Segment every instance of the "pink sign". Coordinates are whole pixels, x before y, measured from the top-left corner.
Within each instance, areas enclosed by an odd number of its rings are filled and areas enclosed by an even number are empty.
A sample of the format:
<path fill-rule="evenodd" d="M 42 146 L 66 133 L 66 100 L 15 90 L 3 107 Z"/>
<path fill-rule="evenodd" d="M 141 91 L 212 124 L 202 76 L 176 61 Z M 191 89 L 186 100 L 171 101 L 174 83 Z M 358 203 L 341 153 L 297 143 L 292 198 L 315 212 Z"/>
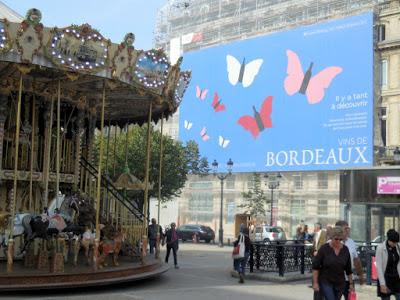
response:
<path fill-rule="evenodd" d="M 400 194 L 400 177 L 378 177 L 377 180 L 377 193 L 380 194 Z"/>

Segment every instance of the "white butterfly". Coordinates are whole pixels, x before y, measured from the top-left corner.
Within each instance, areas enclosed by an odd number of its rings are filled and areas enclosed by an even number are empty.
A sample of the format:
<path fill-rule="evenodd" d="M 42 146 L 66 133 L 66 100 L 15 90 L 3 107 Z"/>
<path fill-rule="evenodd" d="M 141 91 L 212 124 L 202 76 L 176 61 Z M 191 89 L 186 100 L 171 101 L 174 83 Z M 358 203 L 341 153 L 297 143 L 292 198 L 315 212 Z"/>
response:
<path fill-rule="evenodd" d="M 193 124 L 193 123 L 190 122 L 186 120 L 184 122 L 184 128 L 188 130 L 190 130 Z"/>
<path fill-rule="evenodd" d="M 230 83 L 234 86 L 239 82 L 242 83 L 243 87 L 245 88 L 251 85 L 259 71 L 260 68 L 263 62 L 263 59 L 257 59 L 245 64 L 245 59 L 243 59 L 243 63 L 241 63 L 234 57 L 230 55 L 226 55 L 227 66 L 228 78 Z"/>
<path fill-rule="evenodd" d="M 229 144 L 230 142 L 231 141 L 224 138 L 221 136 L 219 136 L 219 146 L 223 147 L 221 148 L 226 148 Z"/>

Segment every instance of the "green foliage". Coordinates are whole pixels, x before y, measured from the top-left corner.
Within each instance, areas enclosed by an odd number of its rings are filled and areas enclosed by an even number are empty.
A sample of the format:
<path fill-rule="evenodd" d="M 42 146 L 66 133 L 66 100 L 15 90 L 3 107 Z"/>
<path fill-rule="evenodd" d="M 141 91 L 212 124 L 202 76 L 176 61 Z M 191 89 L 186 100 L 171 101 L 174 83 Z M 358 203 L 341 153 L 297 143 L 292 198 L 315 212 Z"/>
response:
<path fill-rule="evenodd" d="M 154 186 L 149 192 L 151 197 L 158 197 L 161 137 L 163 141 L 162 175 L 161 184 L 161 201 L 166 202 L 179 195 L 186 182 L 188 174 L 208 174 L 209 170 L 207 158 L 200 157 L 198 145 L 194 141 L 190 141 L 185 145 L 178 141 L 174 140 L 168 136 L 161 136 L 160 131 L 154 131 L 152 127 L 151 132 L 152 139 L 151 144 L 149 182 Z M 114 133 L 111 134 L 108 153 L 108 160 L 107 164 L 107 138 L 104 139 L 104 153 L 105 157 L 103 162 L 104 170 L 107 166 L 108 173 L 114 181 L 124 172 L 125 166 L 125 156 L 127 152 L 127 162 L 130 173 L 144 183 L 145 173 L 146 148 L 147 136 L 147 125 L 141 126 L 130 126 L 128 134 L 128 143 L 125 129 L 117 134 L 115 149 L 114 154 Z M 139 199 L 142 198 L 143 193 L 136 195 Z M 115 173 L 114 170 L 114 159 L 115 161 Z"/>
<path fill-rule="evenodd" d="M 246 208 L 248 213 L 253 217 L 260 216 L 265 216 L 266 212 L 265 208 L 266 204 L 270 202 L 270 200 L 265 194 L 261 187 L 262 183 L 260 173 L 253 173 L 253 186 L 246 192 L 242 192 L 243 202 L 245 202 L 237 207 Z"/>

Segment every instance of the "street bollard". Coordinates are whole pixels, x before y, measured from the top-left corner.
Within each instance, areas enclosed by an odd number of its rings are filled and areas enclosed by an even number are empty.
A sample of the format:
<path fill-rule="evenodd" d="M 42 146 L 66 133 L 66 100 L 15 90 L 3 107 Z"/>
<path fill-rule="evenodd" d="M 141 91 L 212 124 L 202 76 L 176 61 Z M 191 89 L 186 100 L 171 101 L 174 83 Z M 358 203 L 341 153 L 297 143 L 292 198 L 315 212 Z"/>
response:
<path fill-rule="evenodd" d="M 300 268 L 301 274 L 304 274 L 305 272 L 305 247 L 304 243 L 301 247 L 301 264 Z"/>
<path fill-rule="evenodd" d="M 254 251 L 254 246 L 253 244 L 250 248 L 250 256 L 249 261 L 250 273 L 253 273 L 254 269 L 254 259 L 253 255 Z"/>
<path fill-rule="evenodd" d="M 276 261 L 278 269 L 279 275 L 281 277 L 285 276 L 284 275 L 284 250 L 283 245 L 282 245 L 278 242 L 276 246 Z"/>
<path fill-rule="evenodd" d="M 227 239 L 228 246 L 230 246 L 231 245 L 230 240 L 230 238 Z"/>

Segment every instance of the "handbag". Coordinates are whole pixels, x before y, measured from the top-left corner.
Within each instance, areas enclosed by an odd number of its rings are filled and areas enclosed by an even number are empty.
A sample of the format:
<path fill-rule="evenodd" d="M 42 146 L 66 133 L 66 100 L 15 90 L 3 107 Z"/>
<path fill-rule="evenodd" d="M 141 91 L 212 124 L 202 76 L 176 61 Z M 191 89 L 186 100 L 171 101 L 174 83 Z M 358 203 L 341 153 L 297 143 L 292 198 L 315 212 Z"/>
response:
<path fill-rule="evenodd" d="M 350 290 L 348 296 L 348 300 L 357 300 L 356 292 L 354 290 Z"/>
<path fill-rule="evenodd" d="M 233 259 L 237 259 L 244 258 L 245 256 L 245 248 L 244 235 L 242 234 L 240 234 L 240 237 L 237 245 L 233 248 L 232 257 Z"/>

